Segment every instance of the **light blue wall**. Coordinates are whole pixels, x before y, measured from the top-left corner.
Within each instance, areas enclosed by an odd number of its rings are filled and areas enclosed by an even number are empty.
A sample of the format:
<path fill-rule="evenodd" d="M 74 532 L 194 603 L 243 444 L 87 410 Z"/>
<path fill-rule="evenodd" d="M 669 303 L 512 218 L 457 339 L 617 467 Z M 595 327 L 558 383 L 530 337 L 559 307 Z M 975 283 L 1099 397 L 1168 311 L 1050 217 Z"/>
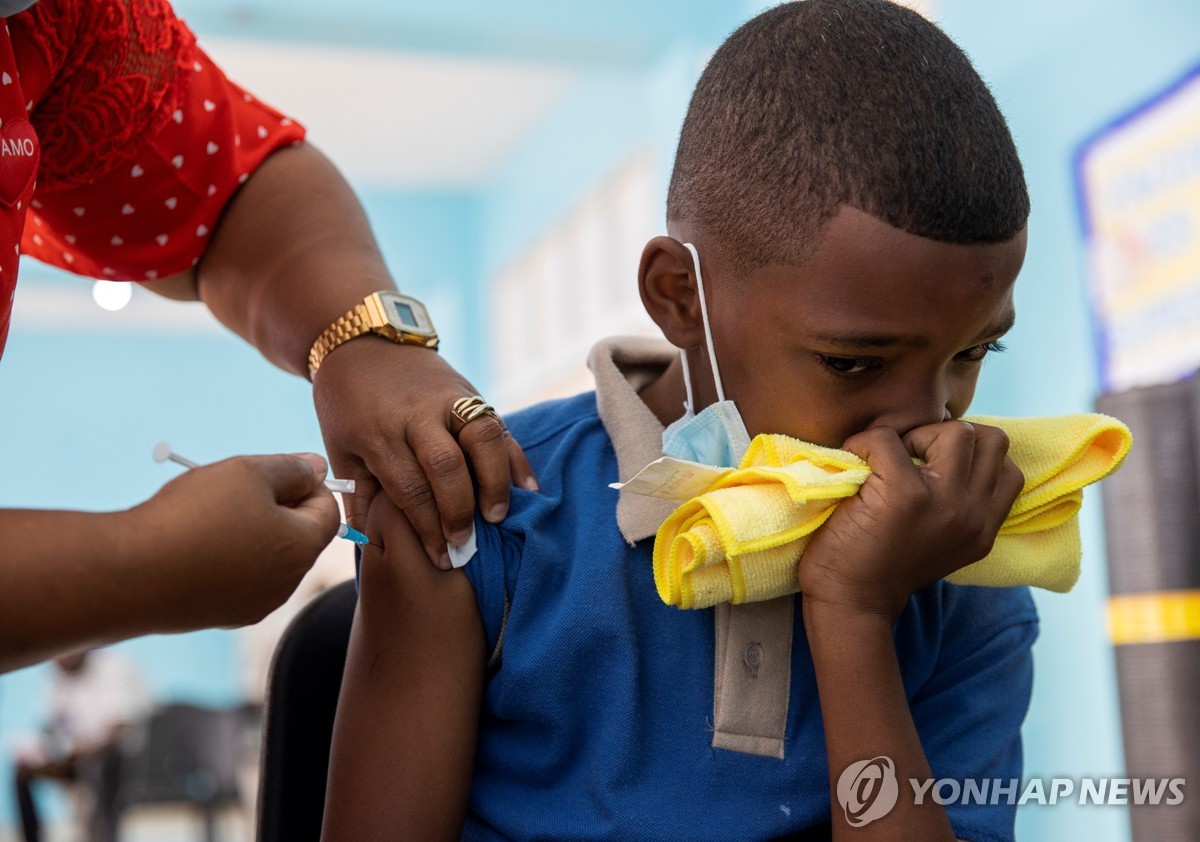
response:
<path fill-rule="evenodd" d="M 483 391 L 486 386 L 486 368 L 483 363 L 484 339 L 481 333 L 483 310 L 477 306 L 481 256 L 480 198 L 473 194 L 434 192 L 377 191 L 366 185 L 354 185 L 364 205 L 383 253 L 400 289 L 424 301 L 428 306 L 442 339 L 440 353 Z"/>
<path fill-rule="evenodd" d="M 331 20 L 324 3 L 178 1 L 203 32 L 330 41 L 571 63 L 580 72 L 576 86 L 486 183 L 467 193 L 386 193 L 359 184 L 378 236 L 402 287 L 429 301 L 445 340 L 445 353 L 486 394 L 484 283 L 636 149 L 654 153 L 663 189 L 686 99 L 705 56 L 758 2 L 574 4 L 531 2 L 499 6 L 476 1 L 381 4 L 352 0 Z M 1005 356 L 989 364 L 975 410 L 1008 414 L 1045 414 L 1088 409 L 1095 394 L 1095 381 L 1070 165 L 1078 141 L 1200 60 L 1200 5 L 1191 0 L 1009 0 L 1003 3 L 941 0 L 939 16 L 992 86 L 1018 141 L 1033 196 L 1029 257 L 1018 288 L 1019 321 Z M 205 461 L 230 453 L 322 448 L 305 384 L 262 364 L 256 353 L 225 337 L 133 339 L 46 334 L 16 325 L 0 370 L 0 394 L 10 396 L 0 417 L 0 505 L 115 508 L 150 495 L 171 471 L 147 458 L 153 441 L 169 436 L 180 450 Z M 1094 497 L 1084 509 L 1085 574 L 1073 594 L 1038 597 L 1043 618 L 1034 701 L 1025 731 L 1029 774 L 1081 776 L 1119 773 L 1122 763 L 1112 658 L 1102 623 L 1106 589 L 1098 508 Z M 168 696 L 223 703 L 236 697 L 230 635 L 214 632 L 134 642 L 123 647 L 151 674 L 157 690 Z M 1022 840 L 1128 840 L 1127 818 L 1119 808 L 1074 809 L 1061 806 L 1022 809 L 1018 823 Z M 0 736 L 36 722 L 36 690 L 45 672 L 34 668 L 0 679 Z M 0 824 L 11 820 L 8 800 L 0 798 Z"/>
<path fill-rule="evenodd" d="M 525 248 L 605 177 L 645 138 L 641 89 L 646 73 L 626 70 L 603 69 L 584 73 L 557 107 L 541 123 L 538 128 L 481 189 L 481 270 L 485 281 Z"/>
<path fill-rule="evenodd" d="M 729 31 L 739 12 L 737 2 L 676 0 L 607 0 L 603 3 L 557 2 L 553 0 L 524 0 L 507 3 L 489 3 L 482 0 L 404 0 L 395 3 L 378 0 L 344 0 L 333 9 L 323 0 L 176 0 L 175 7 L 200 33 L 352 45 L 464 55 L 539 60 L 584 67 L 636 67 L 645 65 L 678 38 L 693 36 L 715 43 Z"/>

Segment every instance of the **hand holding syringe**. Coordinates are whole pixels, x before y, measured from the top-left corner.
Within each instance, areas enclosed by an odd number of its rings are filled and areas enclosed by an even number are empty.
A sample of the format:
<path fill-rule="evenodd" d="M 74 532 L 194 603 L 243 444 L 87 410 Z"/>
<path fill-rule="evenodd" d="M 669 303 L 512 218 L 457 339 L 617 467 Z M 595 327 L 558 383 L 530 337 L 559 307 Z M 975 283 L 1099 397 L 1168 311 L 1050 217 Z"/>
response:
<path fill-rule="evenodd" d="M 173 452 L 169 443 L 161 440 L 153 449 L 153 457 L 156 462 L 172 461 L 190 470 L 200 467 L 199 463 L 181 456 Z M 355 480 L 329 478 L 324 481 L 325 487 L 332 492 L 347 494 L 353 494 L 355 490 Z M 341 523 L 336 536 L 360 544 L 366 544 L 370 541 L 364 534 L 354 529 L 347 524 Z"/>

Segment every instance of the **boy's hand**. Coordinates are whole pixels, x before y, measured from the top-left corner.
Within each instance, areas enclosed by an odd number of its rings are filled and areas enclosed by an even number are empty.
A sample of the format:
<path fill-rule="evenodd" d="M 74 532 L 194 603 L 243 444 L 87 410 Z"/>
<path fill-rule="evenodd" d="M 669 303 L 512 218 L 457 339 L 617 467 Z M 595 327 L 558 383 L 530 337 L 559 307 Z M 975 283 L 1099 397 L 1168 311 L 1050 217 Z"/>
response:
<path fill-rule="evenodd" d="M 163 630 L 187 630 L 211 626 L 237 626 L 256 622 L 285 601 L 337 531 L 340 516 L 333 496 L 322 487 L 327 463 L 315 454 L 236 457 L 187 472 L 167 484 L 154 497 L 127 513 L 132 556 L 147 559 L 141 572 L 149 610 L 158 612 Z"/>
<path fill-rule="evenodd" d="M 911 593 L 987 555 L 1025 480 L 1008 456 L 1008 438 L 1001 429 L 959 421 L 950 421 L 916 428 L 902 438 L 890 428 L 874 428 L 849 438 L 842 447 L 867 461 L 873 472 L 856 496 L 843 501 L 822 528 L 815 533 L 801 560 L 797 577 L 806 603 L 896 621 Z M 924 467 L 913 464 L 913 456 L 926 460 Z"/>

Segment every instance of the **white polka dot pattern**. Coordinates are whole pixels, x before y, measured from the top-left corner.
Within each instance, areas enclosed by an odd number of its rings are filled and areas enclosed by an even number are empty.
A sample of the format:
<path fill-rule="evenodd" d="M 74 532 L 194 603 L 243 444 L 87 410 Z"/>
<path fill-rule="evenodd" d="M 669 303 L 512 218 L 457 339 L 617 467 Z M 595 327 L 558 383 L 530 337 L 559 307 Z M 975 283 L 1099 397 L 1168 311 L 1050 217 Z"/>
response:
<path fill-rule="evenodd" d="M 46 192 L 31 203 L 40 210 L 35 225 L 26 227 L 24 250 L 36 258 L 80 274 L 116 280 L 153 280 L 183 271 L 197 264 L 226 201 L 272 151 L 303 140 L 303 128 L 231 83 L 198 49 L 186 101 L 163 105 L 171 110 L 157 135 L 125 161 L 87 187 Z"/>

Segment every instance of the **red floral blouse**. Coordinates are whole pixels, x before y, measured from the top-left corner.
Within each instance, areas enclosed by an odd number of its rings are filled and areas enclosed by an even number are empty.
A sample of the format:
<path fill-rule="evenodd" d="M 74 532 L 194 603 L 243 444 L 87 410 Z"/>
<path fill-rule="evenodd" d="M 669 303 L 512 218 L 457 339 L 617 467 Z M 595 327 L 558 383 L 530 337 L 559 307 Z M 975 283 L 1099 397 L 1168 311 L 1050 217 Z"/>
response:
<path fill-rule="evenodd" d="M 225 204 L 259 164 L 277 148 L 303 140 L 304 129 L 228 80 L 196 44 L 195 37 L 164 0 L 43 0 L 8 20 L 0 30 L 0 354 L 7 336 L 20 252 L 81 275 L 110 280 L 152 281 L 184 270 L 198 262 Z"/>

